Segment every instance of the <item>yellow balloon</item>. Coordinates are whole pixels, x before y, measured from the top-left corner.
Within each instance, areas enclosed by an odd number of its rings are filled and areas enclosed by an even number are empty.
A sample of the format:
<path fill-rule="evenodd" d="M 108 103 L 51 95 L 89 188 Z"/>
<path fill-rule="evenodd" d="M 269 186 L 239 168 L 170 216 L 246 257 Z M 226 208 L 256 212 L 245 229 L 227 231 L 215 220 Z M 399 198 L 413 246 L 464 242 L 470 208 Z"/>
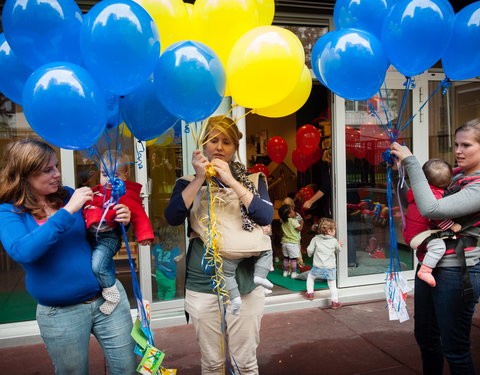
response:
<path fill-rule="evenodd" d="M 187 9 L 182 0 L 134 0 L 138 3 L 148 12 L 155 22 L 160 34 L 160 43 L 162 51 L 170 45 L 178 41 L 184 40 L 188 39 L 189 29 L 189 17 Z"/>
<path fill-rule="evenodd" d="M 173 142 L 174 138 L 174 129 L 172 128 L 168 130 L 163 134 L 156 138 L 146 141 L 146 146 L 153 146 L 151 145 L 160 146 L 166 146 Z M 125 123 L 121 123 L 119 127 L 120 134 L 128 138 L 132 138 L 132 134 Z"/>
<path fill-rule="evenodd" d="M 291 31 L 275 26 L 260 26 L 246 33 L 240 38 L 234 46 L 229 57 L 226 72 L 228 84 L 232 97 L 237 104 L 250 108 L 261 108 L 271 106 L 285 98 L 294 88 L 299 80 L 305 61 L 304 49 L 300 41 Z"/>
<path fill-rule="evenodd" d="M 128 138 L 131 138 L 132 136 L 132 135 L 125 122 L 123 122 L 123 123 L 119 125 L 119 134 L 124 134 L 122 135 Z"/>
<path fill-rule="evenodd" d="M 147 141 L 146 144 L 148 146 L 154 145 L 155 146 L 160 146 L 162 147 L 167 146 L 173 142 L 174 138 L 174 129 L 172 128 L 168 130 L 165 133 L 158 137 L 154 139 Z"/>
<path fill-rule="evenodd" d="M 236 41 L 246 32 L 260 25 L 256 0 L 196 0 L 193 9 L 192 16 L 192 20 L 194 31 L 192 38 L 201 42 L 213 49 L 225 66 L 232 48 Z"/>
<path fill-rule="evenodd" d="M 263 108 L 256 108 L 253 113 L 263 116 L 273 118 L 283 117 L 292 114 L 302 107 L 308 99 L 310 95 L 312 87 L 312 80 L 310 72 L 307 66 L 305 64 L 299 80 L 292 92 L 285 98 L 279 102 L 271 106 Z"/>
<path fill-rule="evenodd" d="M 275 8 L 275 4 L 274 0 L 256 0 L 257 6 L 259 12 L 259 16 L 260 26 L 267 26 L 272 24 L 274 17 Z"/>
<path fill-rule="evenodd" d="M 194 5 L 189 3 L 184 3 L 185 6 L 187 10 L 189 17 L 193 16 L 192 15 Z"/>

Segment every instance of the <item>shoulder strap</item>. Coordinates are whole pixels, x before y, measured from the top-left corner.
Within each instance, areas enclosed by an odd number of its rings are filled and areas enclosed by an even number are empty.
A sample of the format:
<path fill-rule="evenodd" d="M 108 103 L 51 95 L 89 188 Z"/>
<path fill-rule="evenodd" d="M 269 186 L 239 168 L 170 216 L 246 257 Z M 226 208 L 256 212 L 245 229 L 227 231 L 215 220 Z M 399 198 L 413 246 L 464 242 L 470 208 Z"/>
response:
<path fill-rule="evenodd" d="M 248 175 L 247 176 L 247 177 L 254 185 L 257 190 L 258 190 L 259 181 L 260 177 L 260 173 L 253 173 Z"/>
<path fill-rule="evenodd" d="M 451 184 L 444 192 L 443 197 L 449 196 L 458 192 L 471 183 L 475 183 L 480 182 L 480 175 L 473 176 L 464 176 L 459 179 Z M 475 213 L 467 216 L 462 226 L 461 232 L 468 228 L 480 225 L 480 213 Z"/>
<path fill-rule="evenodd" d="M 478 175 L 476 176 L 465 176 L 454 182 L 444 191 L 443 197 L 445 197 L 456 193 L 471 183 L 480 182 L 480 176 Z"/>

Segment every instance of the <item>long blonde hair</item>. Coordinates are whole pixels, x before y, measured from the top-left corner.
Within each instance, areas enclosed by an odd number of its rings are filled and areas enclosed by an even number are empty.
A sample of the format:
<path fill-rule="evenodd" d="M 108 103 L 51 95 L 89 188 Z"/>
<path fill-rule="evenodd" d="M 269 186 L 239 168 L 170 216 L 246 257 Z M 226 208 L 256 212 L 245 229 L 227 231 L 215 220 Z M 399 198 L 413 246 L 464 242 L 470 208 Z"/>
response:
<path fill-rule="evenodd" d="M 3 156 L 0 173 L 0 203 L 10 203 L 19 208 L 19 212 L 27 212 L 41 219 L 46 216 L 43 206 L 38 201 L 37 197 L 32 190 L 31 185 L 27 182 L 28 177 L 40 174 L 46 167 L 55 154 L 55 150 L 49 144 L 37 139 L 25 138 L 9 143 Z M 47 201 L 56 209 L 60 208 L 68 194 L 61 185 L 56 193 L 51 194 L 46 197 Z"/>
<path fill-rule="evenodd" d="M 238 159 L 240 160 L 239 151 L 239 147 L 240 139 L 244 136 L 239 130 L 234 120 L 229 117 L 222 115 L 219 116 L 214 116 L 209 118 L 207 122 L 205 136 L 202 142 L 208 141 L 211 137 L 212 133 L 216 130 L 220 131 L 232 141 L 235 146 L 236 154 Z"/>

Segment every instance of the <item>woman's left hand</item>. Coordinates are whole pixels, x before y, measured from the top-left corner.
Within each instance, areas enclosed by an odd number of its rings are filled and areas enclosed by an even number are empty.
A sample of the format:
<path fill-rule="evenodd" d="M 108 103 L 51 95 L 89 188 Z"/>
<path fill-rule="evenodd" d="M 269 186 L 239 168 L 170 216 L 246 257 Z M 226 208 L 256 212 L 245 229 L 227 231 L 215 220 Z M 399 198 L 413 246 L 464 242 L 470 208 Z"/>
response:
<path fill-rule="evenodd" d="M 131 216 L 131 212 L 129 208 L 126 205 L 122 204 L 118 204 L 113 207 L 116 212 L 116 214 L 115 221 L 118 222 L 122 223 L 126 225 L 130 223 Z"/>
<path fill-rule="evenodd" d="M 231 186 L 234 181 L 236 181 L 231 172 L 229 164 L 223 160 L 219 159 L 213 159 L 211 162 L 217 174 L 217 178 L 222 182 L 228 186 Z"/>

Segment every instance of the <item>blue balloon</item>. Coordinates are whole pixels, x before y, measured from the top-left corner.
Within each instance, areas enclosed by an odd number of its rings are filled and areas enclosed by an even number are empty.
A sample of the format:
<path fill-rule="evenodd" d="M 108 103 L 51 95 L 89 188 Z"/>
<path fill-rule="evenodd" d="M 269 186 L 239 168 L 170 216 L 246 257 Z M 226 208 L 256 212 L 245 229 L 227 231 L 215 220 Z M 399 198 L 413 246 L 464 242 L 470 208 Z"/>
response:
<path fill-rule="evenodd" d="M 381 41 L 381 35 L 383 22 L 390 8 L 394 4 L 395 0 L 336 0 L 333 13 L 334 19 L 334 24 L 336 29 L 347 28 L 355 28 L 364 30 L 373 33 Z"/>
<path fill-rule="evenodd" d="M 162 54 L 154 72 L 154 79 L 157 96 L 168 111 L 176 117 L 188 122 L 200 121 L 208 117 L 217 109 L 221 102 L 225 91 L 226 78 L 224 70 L 220 60 L 213 50 L 201 43 L 194 41 L 181 41 L 169 46 Z"/>
<path fill-rule="evenodd" d="M 454 12 L 449 2 L 444 0 L 399 0 L 393 6 L 384 21 L 382 33 L 382 43 L 387 57 L 397 70 L 408 78 L 422 73 L 436 63 L 444 53 L 450 41 L 453 26 Z"/>
<path fill-rule="evenodd" d="M 111 129 L 116 127 L 122 123 L 123 119 L 121 114 L 119 102 L 120 100 L 119 96 L 111 94 L 106 94 L 107 114 L 107 129 Z"/>
<path fill-rule="evenodd" d="M 75 150 L 85 149 L 94 145 L 104 130 L 107 119 L 107 113 L 105 96 L 103 91 L 85 69 L 77 65 L 69 63 L 50 63 L 39 68 L 33 72 L 26 82 L 23 95 L 24 111 L 27 120 L 34 131 L 46 141 L 58 147 Z"/>
<path fill-rule="evenodd" d="M 11 49 L 3 33 L 0 33 L 0 92 L 4 94 L 9 99 L 18 104 L 22 105 L 23 100 L 22 99 L 23 91 L 25 83 L 32 72 L 31 70 L 21 63 L 15 54 Z"/>
<path fill-rule="evenodd" d="M 337 31 L 332 31 L 322 36 L 325 40 L 316 42 L 323 45 L 312 59 L 312 65 L 316 65 L 321 79 L 328 88 L 336 94 L 348 100 L 367 100 L 376 94 L 384 81 L 388 64 L 381 44 L 373 34 L 362 30 L 345 28 Z"/>
<path fill-rule="evenodd" d="M 325 36 L 330 33 L 327 33 L 318 38 L 314 45 L 312 49 L 311 56 L 311 64 L 313 72 L 315 76 L 322 85 L 326 86 L 321 77 L 318 67 L 319 59 L 320 55 L 325 47 L 328 39 L 329 39 L 329 36 Z"/>
<path fill-rule="evenodd" d="M 445 53 L 442 58 L 442 63 L 444 71 L 447 77 L 453 80 L 461 80 L 468 79 L 480 76 L 480 0 L 461 9 L 455 17 L 452 36 L 450 43 Z"/>
<path fill-rule="evenodd" d="M 120 99 L 120 104 L 121 112 L 129 129 L 134 136 L 140 140 L 145 141 L 153 139 L 161 135 L 173 126 L 179 120 L 168 112 L 159 100 L 156 94 L 153 79 L 149 79 L 132 93 Z"/>
<path fill-rule="evenodd" d="M 160 55 L 160 44 L 158 30 L 153 20 L 146 10 L 138 4 L 129 0 L 105 0 L 96 4 L 85 16 L 80 35 L 80 45 L 85 64 L 88 69 L 106 91 L 118 95 L 126 95 L 134 90 L 151 75 Z"/>
<path fill-rule="evenodd" d="M 63 61 L 81 64 L 81 55 L 79 47 L 79 35 L 83 17 L 82 12 L 74 0 L 7 0 L 3 8 L 2 17 L 3 28 L 7 41 L 21 62 L 33 70 L 47 63 L 58 61 Z"/>

